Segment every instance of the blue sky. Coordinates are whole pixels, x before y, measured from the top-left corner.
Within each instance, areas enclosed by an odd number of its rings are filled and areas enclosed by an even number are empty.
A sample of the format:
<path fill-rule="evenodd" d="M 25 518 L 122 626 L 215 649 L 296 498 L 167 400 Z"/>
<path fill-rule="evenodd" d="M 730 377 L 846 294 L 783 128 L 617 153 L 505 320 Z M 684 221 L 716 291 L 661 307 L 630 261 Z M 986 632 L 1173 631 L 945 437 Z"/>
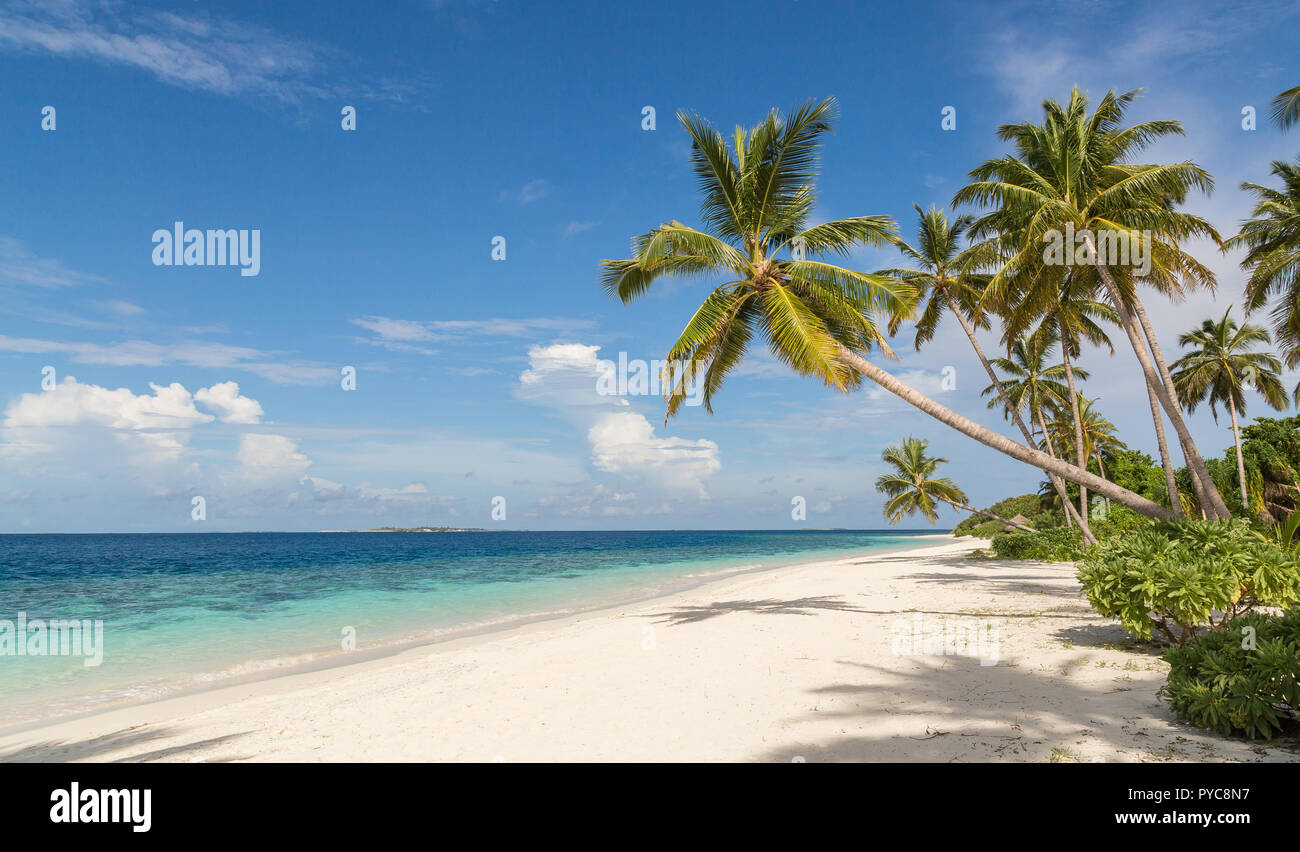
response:
<path fill-rule="evenodd" d="M 998 152 L 997 125 L 1034 117 L 1042 97 L 1066 98 L 1073 83 L 1093 92 L 1146 87 L 1131 118 L 1180 118 L 1189 133 L 1155 149 L 1161 159 L 1193 158 L 1216 176 L 1217 192 L 1188 202 L 1229 234 L 1250 208 L 1238 182 L 1266 179 L 1269 160 L 1294 157 L 1300 143 L 1266 121 L 1267 101 L 1298 78 L 1293 4 L 911 4 L 879 9 L 851 3 L 659 4 L 396 3 L 379 12 L 343 4 L 128 4 L 68 2 L 0 3 L 0 177 L 0 531 L 168 531 L 348 528 L 424 524 L 522 528 L 791 528 L 791 499 L 805 498 L 808 526 L 881 527 L 878 452 L 907 433 L 928 437 L 976 504 L 1036 489 L 1040 474 L 987 450 L 877 391 L 841 396 L 787 373 L 759 349 L 715 401 L 715 416 L 691 407 L 665 427 L 658 399 L 597 397 L 592 371 L 596 358 L 660 358 L 706 291 L 705 283 L 671 283 L 630 307 L 611 302 L 598 287 L 599 259 L 626 256 L 630 237 L 671 218 L 698 224 L 698 201 L 676 110 L 695 110 L 727 130 L 809 98 L 838 97 L 842 115 L 824 153 L 818 219 L 886 213 L 914 231 L 913 203 L 946 205 L 970 168 Z M 892 369 L 969 417 L 1006 429 L 978 396 L 986 381 L 957 326 L 917 354 L 901 339 Z M 152 235 L 179 220 L 194 228 L 260 229 L 260 275 L 243 277 L 236 267 L 154 265 Z M 1085 389 L 1134 447 L 1153 448 L 1147 403 L 1130 353 L 1085 355 L 1094 378 Z M 1219 292 L 1151 306 L 1169 351 L 1178 333 L 1241 298 L 1236 259 L 1203 246 L 1196 254 L 1220 274 Z M 1200 410 L 1192 427 L 1207 456 L 1230 444 L 1229 433 Z M 870 248 L 851 259 L 861 269 L 895 265 L 894 252 Z M 1244 105 L 1261 111 L 1257 131 L 1241 129 Z M 956 131 L 940 129 L 943 107 L 957 109 Z M 340 128 L 345 105 L 356 107 L 356 131 Z M 342 367 L 356 368 L 356 390 L 341 388 Z M 506 260 L 491 259 L 493 237 L 506 238 Z M 42 107 L 55 107 L 56 129 L 42 130 Z M 656 108 L 656 129 L 642 130 L 643 106 Z M 943 367 L 956 369 L 957 388 L 940 388 Z M 205 498 L 206 519 L 192 520 L 193 497 Z M 493 497 L 505 497 L 506 519 L 491 517 Z M 58 383 L 42 389 L 46 366 Z"/>

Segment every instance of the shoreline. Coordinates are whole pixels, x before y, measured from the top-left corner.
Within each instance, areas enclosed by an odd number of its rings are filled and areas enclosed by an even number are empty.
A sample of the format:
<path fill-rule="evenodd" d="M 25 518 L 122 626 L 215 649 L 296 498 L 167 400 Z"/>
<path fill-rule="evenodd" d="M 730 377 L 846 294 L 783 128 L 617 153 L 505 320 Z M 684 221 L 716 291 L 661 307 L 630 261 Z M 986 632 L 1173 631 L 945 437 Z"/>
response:
<path fill-rule="evenodd" d="M 335 647 L 301 651 L 286 655 L 244 660 L 216 670 L 189 672 L 185 685 L 171 686 L 172 681 L 160 679 L 132 682 L 133 688 L 156 687 L 159 693 L 145 696 L 100 699 L 87 709 L 22 719 L 0 725 L 0 738 L 67 721 L 86 719 L 105 713 L 180 698 L 195 696 L 227 688 L 382 660 L 412 650 L 585 615 L 595 614 L 619 607 L 632 606 L 690 591 L 737 577 L 839 560 L 907 552 L 932 546 L 940 540 L 956 541 L 950 533 L 917 533 L 916 543 L 892 544 L 861 550 L 849 550 L 815 559 L 798 556 L 771 564 L 743 565 L 683 576 L 660 587 L 631 586 L 626 593 L 582 600 L 570 608 L 512 614 L 490 622 L 466 622 L 444 628 L 424 628 L 419 634 L 383 639 L 371 646 L 346 652 Z M 63 705 L 97 698 L 103 691 L 55 699 Z M 247 668 L 246 672 L 227 672 Z"/>
<path fill-rule="evenodd" d="M 751 762 L 920 761 L 1296 761 L 1300 756 L 1278 743 L 1253 744 L 1218 737 L 1177 723 L 1155 693 L 1164 677 L 1158 653 L 1125 644 L 1121 628 L 1094 614 L 1080 597 L 1071 565 L 968 559 L 984 541 L 968 539 L 906 550 L 807 562 L 731 576 L 653 599 L 404 649 L 378 658 L 161 699 L 0 734 L 0 761 L 705 761 Z M 898 652 L 896 630 L 900 620 L 937 623 L 983 619 L 1000 623 L 995 666 L 969 656 Z"/>

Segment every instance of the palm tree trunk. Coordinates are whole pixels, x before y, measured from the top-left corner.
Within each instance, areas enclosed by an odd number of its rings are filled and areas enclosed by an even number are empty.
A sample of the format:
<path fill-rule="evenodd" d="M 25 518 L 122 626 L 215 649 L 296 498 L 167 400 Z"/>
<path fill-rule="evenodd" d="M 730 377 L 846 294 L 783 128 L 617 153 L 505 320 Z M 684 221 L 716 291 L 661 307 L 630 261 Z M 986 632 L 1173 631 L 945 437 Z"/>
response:
<path fill-rule="evenodd" d="M 1032 413 L 1036 426 L 1040 429 L 1044 437 L 1043 444 L 1048 455 L 1055 459 L 1056 455 L 1050 433 L 1042 417 L 1041 408 L 1033 407 L 1031 402 Z M 1078 516 L 1078 512 L 1074 508 L 1066 491 L 1063 487 L 1058 493 L 1063 503 L 1067 529 L 1072 529 Z M 1031 437 L 1030 446 L 1037 446 Z"/>
<path fill-rule="evenodd" d="M 1141 301 L 1135 294 L 1133 311 L 1151 350 L 1156 370 L 1162 381 L 1166 392 L 1178 410 L 1181 420 L 1181 404 L 1168 367 L 1152 325 Z M 1201 497 L 1203 505 L 1213 507 L 1214 511 L 1221 511 L 1224 518 L 1231 516 L 1214 482 L 1201 461 L 1201 466 L 1205 471 L 1201 484 L 1205 494 Z M 1200 456 L 1193 444 L 1191 449 L 1199 460 Z M 1187 445 L 1182 446 L 1185 458 L 1187 456 Z M 1192 476 L 1193 482 L 1197 482 L 1198 476 Z M 1189 460 L 1189 472 L 1193 469 Z"/>
<path fill-rule="evenodd" d="M 1179 439 L 1194 484 L 1198 484 L 1198 496 L 1204 497 L 1202 504 L 1215 518 L 1229 518 L 1230 514 L 1216 488 L 1183 420 L 1176 393 L 1170 394 L 1171 381 L 1168 386 L 1157 373 L 1146 344 L 1139 335 L 1136 322 L 1106 264 L 1098 263 L 1095 267 L 1108 292 L 1148 383 L 1154 390 Z M 1090 248 L 1094 257 L 1099 257 L 1092 231 L 1080 231 L 1081 237 Z M 1134 292 L 1134 304 L 1140 300 Z"/>
<path fill-rule="evenodd" d="M 1087 464 L 1084 452 L 1084 440 L 1073 370 L 1069 354 L 1069 343 L 1063 323 L 1058 323 L 1059 334 L 1062 347 L 1062 354 L 1071 400 L 1071 407 L 1075 436 L 1076 462 L 1079 467 L 1086 469 Z M 1085 536 L 1092 536 L 1087 520 L 1088 509 L 1087 500 L 1087 489 L 1080 485 L 1079 511 L 1081 522 L 1081 529 L 1085 531 Z"/>
<path fill-rule="evenodd" d="M 1160 519 L 1172 519 L 1171 511 L 1139 495 L 1065 461 L 1056 459 L 1037 449 L 1019 444 L 1002 435 L 984 427 L 931 399 L 849 349 L 840 346 L 840 356 L 844 362 L 885 389 L 944 424 L 993 449 L 1032 466 L 1055 474 L 1068 481 L 1084 485 L 1148 517 Z"/>
<path fill-rule="evenodd" d="M 1229 396 L 1228 404 L 1233 430 L 1240 489 L 1243 511 L 1249 513 L 1250 505 L 1247 490 L 1246 477 L 1239 425 L 1235 404 Z"/>
<path fill-rule="evenodd" d="M 1035 441 L 1031 432 L 1023 421 L 1017 408 L 1012 405 L 1000 379 L 996 374 L 978 341 L 973 328 L 969 324 L 950 293 L 945 288 L 944 293 L 949 309 L 959 321 L 987 374 L 997 390 L 1003 406 L 1021 432 L 1029 446 L 1035 446 Z M 1065 506 L 1067 526 L 1072 522 L 1072 515 L 1078 516 L 1070 502 L 1062 480 L 1050 472 L 1044 471 Z M 1097 542 L 1087 527 L 1081 521 L 1085 543 L 1091 545 Z"/>
<path fill-rule="evenodd" d="M 1095 454 L 1095 457 L 1098 463 L 1099 471 L 1100 475 L 1104 478 L 1106 478 L 1106 474 L 1104 468 L 1104 464 L 1102 458 L 1102 454 L 1099 448 Z M 1109 517 L 1110 511 L 1110 499 L 1106 497 L 1106 504 L 1105 502 L 1107 516 Z"/>
<path fill-rule="evenodd" d="M 1027 532 L 1037 532 L 1034 528 L 1019 523 L 1011 520 L 1005 519 L 990 512 L 972 507 L 958 501 L 948 500 L 939 496 L 939 499 L 943 500 L 958 509 L 983 516 L 1019 530 Z"/>
<path fill-rule="evenodd" d="M 1152 415 L 1155 426 L 1156 435 L 1170 506 L 1178 518 L 1184 517 L 1181 499 L 1177 486 L 1175 471 L 1169 454 L 1160 405 L 1154 390 L 1148 383 L 1146 386 Z"/>

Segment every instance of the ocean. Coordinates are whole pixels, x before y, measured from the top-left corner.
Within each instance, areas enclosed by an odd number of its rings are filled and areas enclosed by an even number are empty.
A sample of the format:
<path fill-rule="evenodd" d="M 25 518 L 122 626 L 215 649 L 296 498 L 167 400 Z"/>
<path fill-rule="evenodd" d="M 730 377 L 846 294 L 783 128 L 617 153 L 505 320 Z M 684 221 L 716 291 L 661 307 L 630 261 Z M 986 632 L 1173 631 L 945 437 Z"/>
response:
<path fill-rule="evenodd" d="M 348 662 L 348 652 L 370 652 L 655 596 L 730 574 L 813 560 L 916 547 L 932 532 L 813 530 L 799 531 L 463 532 L 0 535 L 0 727 L 274 673 L 295 666 Z M 51 619 L 84 624 L 79 643 L 50 630 Z"/>

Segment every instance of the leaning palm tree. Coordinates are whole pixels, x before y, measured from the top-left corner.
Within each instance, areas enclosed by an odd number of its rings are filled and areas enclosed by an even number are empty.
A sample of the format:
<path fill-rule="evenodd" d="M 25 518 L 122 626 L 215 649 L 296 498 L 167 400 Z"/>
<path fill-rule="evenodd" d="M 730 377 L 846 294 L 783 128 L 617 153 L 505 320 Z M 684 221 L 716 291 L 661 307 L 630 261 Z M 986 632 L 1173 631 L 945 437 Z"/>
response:
<path fill-rule="evenodd" d="M 972 183 L 957 192 L 953 204 L 975 204 L 990 208 L 972 227 L 973 238 L 987 238 L 1004 260 L 984 291 L 984 303 L 993 309 L 1011 299 L 1008 289 L 1027 275 L 1049 272 L 1056 265 L 1081 264 L 1095 269 L 1149 384 L 1178 436 L 1199 499 L 1216 518 L 1230 515 L 1188 430 L 1167 367 L 1137 291 L 1139 279 L 1173 295 L 1190 286 L 1214 286 L 1214 275 L 1179 246 L 1180 242 L 1199 235 L 1220 242 L 1218 234 L 1205 219 L 1175 208 L 1194 189 L 1209 191 L 1214 183 L 1208 173 L 1193 163 L 1145 164 L 1131 162 L 1129 158 L 1158 137 L 1183 133 L 1177 121 L 1149 121 L 1122 129 L 1123 114 L 1138 92 L 1108 93 L 1090 114 L 1087 97 L 1075 87 L 1066 106 L 1045 100 L 1043 124 L 1029 122 L 999 127 L 999 137 L 1013 144 L 1015 152 L 988 161 L 971 172 Z M 1134 274 L 1143 256 L 1150 262 L 1143 275 Z M 1066 247 L 1065 252 L 1051 252 L 1053 245 Z M 1077 239 L 1079 247 L 1064 244 Z"/>
<path fill-rule="evenodd" d="M 969 216 L 959 216 L 952 220 L 934 206 L 925 211 L 914 203 L 919 221 L 916 248 L 901 239 L 897 243 L 899 250 L 915 267 L 883 269 L 877 273 L 898 278 L 914 289 L 919 299 L 915 324 L 914 346 L 918 351 L 935 336 L 943 318 L 948 315 L 955 317 L 998 394 L 1006 412 L 1031 447 L 1035 442 L 1032 431 L 1020 416 L 1020 407 L 1012 404 L 979 341 L 975 331 L 991 327 L 986 315 L 977 310 L 981 292 L 988 276 L 972 271 L 975 264 L 963 245 L 963 238 L 973 219 Z M 1071 515 L 1078 521 L 1088 544 L 1096 543 L 1087 528 L 1087 519 L 1073 509 L 1067 498 L 1064 480 L 1048 471 L 1044 471 L 1065 505 L 1068 523 Z M 891 323 L 890 334 L 895 333 L 902 317 Z"/>
<path fill-rule="evenodd" d="M 1272 173 L 1282 181 L 1282 189 L 1277 189 L 1247 182 L 1241 187 L 1257 197 L 1251 219 L 1244 221 L 1240 233 L 1226 242 L 1226 247 L 1243 246 L 1248 250 L 1240 266 L 1251 273 L 1246 285 L 1246 309 L 1247 316 L 1266 306 L 1273 296 L 1280 297 L 1271 313 L 1274 335 L 1288 368 L 1300 367 L 1300 157 L 1294 164 L 1278 161 L 1272 162 Z M 1300 382 L 1294 390 L 1295 404 L 1300 407 Z"/>
<path fill-rule="evenodd" d="M 1281 364 L 1273 355 L 1249 350 L 1257 345 L 1268 345 L 1272 340 L 1264 328 L 1248 323 L 1239 326 L 1230 316 L 1231 306 L 1219 320 L 1205 319 L 1200 328 L 1180 335 L 1180 346 L 1195 348 L 1173 364 L 1175 384 L 1190 413 L 1201 403 L 1208 400 L 1213 417 L 1217 423 L 1217 405 L 1224 405 L 1229 411 L 1234 436 L 1242 509 L 1251 511 L 1238 415 L 1246 412 L 1245 388 L 1255 389 L 1274 409 L 1283 410 L 1287 407 L 1287 396 L 1279 375 Z"/>
<path fill-rule="evenodd" d="M 1275 97 L 1272 103 L 1272 117 L 1282 128 L 1286 128 L 1300 121 L 1300 86 L 1296 86 L 1281 93 Z"/>
<path fill-rule="evenodd" d="M 967 497 L 951 479 L 933 477 L 940 465 L 948 462 L 947 458 L 927 456 L 928 440 L 908 436 L 898 445 L 886 447 L 880 459 L 892 468 L 892 472 L 883 474 L 876 479 L 876 489 L 889 498 L 883 509 L 884 515 L 892 525 L 906 517 L 919 512 L 933 525 L 937 520 L 937 500 L 964 511 L 978 514 L 1019 530 L 1033 532 L 1031 527 L 970 506 Z"/>
<path fill-rule="evenodd" d="M 706 297 L 668 353 L 669 371 L 666 382 L 667 418 L 674 415 L 696 381 L 700 383 L 705 409 L 712 412 L 712 399 L 758 335 L 779 361 L 842 392 L 856 387 L 865 377 L 936 419 L 995 450 L 1073 482 L 1081 482 L 1142 514 L 1163 519 L 1171 516 L 1166 508 L 1074 465 L 1007 438 L 935 402 L 862 356 L 872 350 L 892 354 L 878 325 L 914 311 L 916 296 L 912 289 L 891 278 L 852 271 L 829 261 L 826 256 L 847 255 L 856 245 L 892 243 L 896 226 L 887 216 L 866 216 L 807 225 L 816 198 L 814 180 L 821 137 L 830 130 L 835 104 L 831 99 L 802 105 L 786 118 L 775 111 L 752 129 L 737 128 L 730 150 L 722 133 L 700 117 L 680 112 L 679 119 L 692 139 L 691 159 L 704 197 L 701 210 L 705 231 L 672 220 L 635 239 L 632 258 L 602 261 L 605 290 L 625 303 L 643 295 L 662 276 L 723 278 Z"/>

